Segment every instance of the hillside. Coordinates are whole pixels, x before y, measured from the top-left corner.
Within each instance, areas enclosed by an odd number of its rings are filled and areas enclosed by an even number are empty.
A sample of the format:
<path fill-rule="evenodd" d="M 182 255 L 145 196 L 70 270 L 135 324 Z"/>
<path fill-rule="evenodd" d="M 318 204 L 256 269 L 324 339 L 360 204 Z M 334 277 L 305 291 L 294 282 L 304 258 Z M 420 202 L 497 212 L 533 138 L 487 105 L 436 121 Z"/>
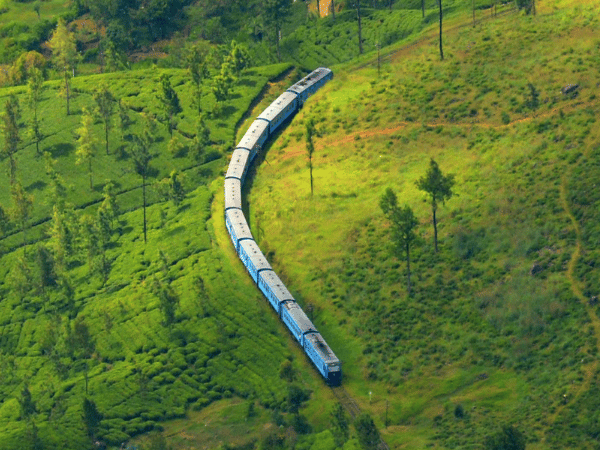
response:
<path fill-rule="evenodd" d="M 97 440 L 113 447 L 190 449 L 362 449 L 355 426 L 345 433 L 334 423 L 336 400 L 260 295 L 236 257 L 223 223 L 223 178 L 228 152 L 260 111 L 301 75 L 301 66 L 331 65 L 335 75 L 268 145 L 247 183 L 246 210 L 257 242 L 344 364 L 344 387 L 373 419 L 390 448 L 479 448 L 505 424 L 524 432 L 529 449 L 595 448 L 600 435 L 598 346 L 600 342 L 598 252 L 598 185 L 600 173 L 597 88 L 600 84 L 598 1 L 538 0 L 538 16 L 531 17 L 504 4 L 495 17 L 487 7 L 494 2 L 476 2 L 477 27 L 471 26 L 471 2 L 447 1 L 444 62 L 439 60 L 435 9 L 430 1 L 422 21 L 419 1 L 396 2 L 390 14 L 385 1 L 364 4 L 365 55 L 356 59 L 355 12 L 343 1 L 336 19 L 309 20 L 305 5 L 297 1 L 281 42 L 285 63 L 245 69 L 222 107 L 215 109 L 214 78 L 202 82 L 203 117 L 210 136 L 204 141 L 189 73 L 178 67 L 186 37 L 166 42 L 167 58 L 142 62 L 143 69 L 72 78 L 71 115 L 66 115 L 60 80 L 46 81 L 39 105 L 42 156 L 27 131 L 33 117 L 25 86 L 0 89 L 1 112 L 13 94 L 20 105 L 20 142 L 15 155 L 18 179 L 34 203 L 24 222 L 17 221 L 8 157 L 3 157 L 0 203 L 0 448 L 82 449 Z M 401 205 L 408 204 L 419 218 L 418 240 L 411 252 L 413 295 L 407 296 L 404 257 L 394 251 L 378 200 L 388 186 L 394 189 Z M 242 29 L 244 2 L 235 3 L 237 10 L 202 1 L 186 7 L 191 41 L 197 39 L 209 4 L 212 27 L 229 14 L 237 17 L 220 36 L 225 43 L 235 31 L 254 54 L 256 64 L 275 61 L 271 45 Z M 94 116 L 90 133 L 96 138 L 92 188 L 87 164 L 77 164 L 85 110 L 95 110 L 94 93 L 106 86 L 124 106 L 120 113 L 116 101 L 106 153 L 102 120 Z M 414 184 L 426 171 L 431 157 L 456 178 L 455 195 L 438 209 L 440 252 L 434 253 L 430 204 Z M 182 102 L 171 140 L 160 92 L 165 75 Z M 314 159 L 315 194 L 311 198 L 304 132 L 309 117 L 318 123 Z M 142 179 L 136 164 L 142 142 L 148 143 L 150 160 L 146 190 L 148 206 L 144 215 Z M 61 14 L 59 2 L 41 3 L 49 21 Z M 376 42 L 383 43 L 381 75 L 377 69 Z M 0 18 L 14 20 L 16 1 Z M 572 95 L 560 93 L 567 84 L 580 85 Z M 34 4 L 24 3 L 29 19 L 35 18 Z M 147 243 L 142 231 L 147 217 Z"/>
<path fill-rule="evenodd" d="M 316 324 L 345 364 L 345 385 L 365 409 L 372 412 L 387 442 L 394 448 L 461 448 L 482 446 L 485 439 L 503 425 L 514 424 L 527 436 L 528 448 L 595 448 L 599 436 L 596 387 L 600 325 L 598 318 L 597 223 L 598 141 L 599 53 L 597 3 L 539 2 L 537 17 L 510 14 L 483 23 L 449 30 L 445 40 L 446 59 L 440 62 L 434 33 L 389 56 L 378 78 L 376 63 L 333 66 L 336 78 L 316 95 L 269 149 L 254 178 L 249 198 L 252 226 L 260 228 L 260 242 L 297 297 L 314 307 Z M 420 242 L 412 250 L 413 296 L 407 297 L 404 256 L 395 253 L 378 200 L 388 186 L 396 191 L 400 204 L 408 204 L 418 217 Z M 435 158 L 443 172 L 456 174 L 455 196 L 439 208 L 440 252 L 434 253 L 430 205 L 414 183 L 426 172 L 430 158 Z M 313 156 L 315 195 L 311 197 L 303 126 L 308 118 L 314 119 L 321 134 Z M 577 94 L 563 95 L 560 89 L 569 84 L 579 84 Z"/>

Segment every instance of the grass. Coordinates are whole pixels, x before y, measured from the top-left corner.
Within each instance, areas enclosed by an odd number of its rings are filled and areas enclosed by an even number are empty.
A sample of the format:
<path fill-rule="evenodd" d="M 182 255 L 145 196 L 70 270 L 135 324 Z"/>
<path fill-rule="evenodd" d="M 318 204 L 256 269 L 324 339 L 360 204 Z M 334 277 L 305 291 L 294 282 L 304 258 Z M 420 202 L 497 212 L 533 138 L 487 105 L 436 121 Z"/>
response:
<path fill-rule="evenodd" d="M 273 254 L 275 266 L 288 282 L 293 293 L 322 312 L 314 321 L 345 364 L 346 387 L 382 426 L 388 398 L 390 431 L 384 431 L 390 445 L 451 448 L 480 445 L 499 423 L 519 423 L 533 448 L 593 448 L 593 419 L 579 426 L 579 407 L 592 408 L 591 396 L 577 391 L 589 376 L 587 369 L 597 351 L 597 340 L 587 308 L 577 299 L 566 269 L 578 239 L 559 197 L 564 182 L 574 190 L 569 202 L 582 228 L 581 242 L 586 255 L 578 260 L 577 283 L 584 283 L 586 297 L 597 291 L 594 266 L 596 201 L 593 192 L 597 138 L 595 115 L 598 105 L 592 89 L 598 82 L 595 32 L 599 28 L 592 4 L 559 9 L 549 3 L 539 17 L 507 16 L 472 27 L 455 28 L 446 34 L 446 61 L 440 62 L 434 45 L 424 38 L 397 59 L 392 52 L 379 79 L 375 68 L 353 63 L 332 67 L 336 76 L 304 108 L 270 148 L 253 181 L 249 201 L 250 221 L 267 231 L 259 244 Z M 414 297 L 406 298 L 404 263 L 391 252 L 378 198 L 389 185 L 419 216 L 421 244 L 413 250 Z M 425 172 L 429 158 L 434 157 L 443 171 L 457 174 L 457 195 L 439 210 L 442 250 L 436 255 L 432 248 L 431 209 L 414 183 Z M 302 123 L 311 116 L 322 133 L 313 156 L 315 195 L 311 198 Z M 579 96 L 572 98 L 560 94 L 560 88 L 569 83 L 581 84 Z M 539 93 L 540 105 L 530 108 L 530 82 Z M 460 403 L 467 412 L 467 420 L 456 420 L 453 409 Z M 548 422 L 544 412 L 564 408 L 554 423 Z M 563 404 L 562 390 L 576 397 L 578 404 Z M 534 263 L 543 269 L 537 276 L 529 275 Z"/>

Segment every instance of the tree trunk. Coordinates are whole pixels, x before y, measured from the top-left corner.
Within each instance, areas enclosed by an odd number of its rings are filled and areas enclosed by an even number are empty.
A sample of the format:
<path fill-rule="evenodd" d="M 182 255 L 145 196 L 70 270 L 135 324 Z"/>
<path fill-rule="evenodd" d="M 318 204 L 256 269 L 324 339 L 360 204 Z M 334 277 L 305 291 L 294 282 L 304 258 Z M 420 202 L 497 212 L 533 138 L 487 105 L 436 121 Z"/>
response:
<path fill-rule="evenodd" d="M 389 7 L 391 13 L 392 10 L 392 0 L 389 1 Z"/>
<path fill-rule="evenodd" d="M 411 276 L 410 267 L 410 254 L 409 252 L 410 246 L 408 242 L 406 244 L 407 265 L 407 288 L 408 296 L 412 295 L 411 294 L 411 287 L 410 274 Z"/>
<path fill-rule="evenodd" d="M 473 27 L 475 27 L 475 22 L 476 24 L 475 17 L 475 0 L 472 0 L 472 6 L 473 22 Z"/>
<path fill-rule="evenodd" d="M 65 74 L 65 86 L 66 90 L 67 116 L 70 115 L 69 101 L 70 101 L 69 83 L 68 78 L 68 73 L 65 69 L 64 76 Z"/>
<path fill-rule="evenodd" d="M 445 59 L 444 58 L 442 40 L 442 25 L 443 17 L 442 4 L 442 0 L 438 0 L 439 10 L 439 44 L 441 60 Z"/>
<path fill-rule="evenodd" d="M 146 244 L 147 240 L 147 233 L 146 212 L 146 189 L 145 176 L 143 176 L 143 223 L 144 241 Z"/>
<path fill-rule="evenodd" d="M 319 19 L 321 17 L 320 8 L 320 0 L 317 0 L 317 13 Z"/>
<path fill-rule="evenodd" d="M 310 155 L 309 156 L 309 160 L 310 178 L 311 196 L 312 198 L 313 194 L 313 183 L 312 168 L 313 170 L 312 163 L 312 159 Z"/>
<path fill-rule="evenodd" d="M 433 215 L 434 235 L 434 241 L 435 253 L 439 252 L 438 251 L 438 240 L 437 225 L 436 212 L 436 208 L 433 208 Z"/>
<path fill-rule="evenodd" d="M 358 36 L 359 50 L 359 54 L 363 54 L 362 37 L 361 14 L 360 9 L 360 0 L 357 0 L 357 6 L 358 26 Z"/>
<path fill-rule="evenodd" d="M 90 179 L 90 190 L 93 190 L 93 182 L 92 165 L 92 161 L 90 157 L 89 161 L 89 165 L 88 167 Z"/>
<path fill-rule="evenodd" d="M 422 17 L 425 18 L 425 0 L 421 0 L 422 13 Z"/>
<path fill-rule="evenodd" d="M 331 0 L 331 7 L 332 17 L 335 21 L 335 4 L 334 0 Z"/>
<path fill-rule="evenodd" d="M 109 124 L 105 123 L 105 134 L 106 150 L 106 154 L 109 155 L 109 134 L 108 125 Z"/>
<path fill-rule="evenodd" d="M 276 37 L 275 35 L 276 41 L 276 45 L 278 62 L 281 62 L 280 49 L 279 37 L 280 31 L 277 25 L 276 27 Z"/>

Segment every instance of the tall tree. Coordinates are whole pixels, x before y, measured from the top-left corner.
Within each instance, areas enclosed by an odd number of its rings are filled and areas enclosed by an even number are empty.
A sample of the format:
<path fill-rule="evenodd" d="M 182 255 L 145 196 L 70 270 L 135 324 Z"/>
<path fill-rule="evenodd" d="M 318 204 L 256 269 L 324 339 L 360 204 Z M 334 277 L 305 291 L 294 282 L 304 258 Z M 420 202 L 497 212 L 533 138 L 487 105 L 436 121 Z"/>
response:
<path fill-rule="evenodd" d="M 202 110 L 202 82 L 209 76 L 207 62 L 208 50 L 205 46 L 194 45 L 188 51 L 186 61 L 188 70 L 191 76 L 194 87 L 194 103 L 199 114 Z"/>
<path fill-rule="evenodd" d="M 94 401 L 84 398 L 82 409 L 82 419 L 86 428 L 89 437 L 93 439 L 103 418 L 102 414 L 98 410 L 96 405 Z"/>
<path fill-rule="evenodd" d="M 357 15 L 358 25 L 358 36 L 359 54 L 363 54 L 362 33 L 361 15 L 360 4 L 360 0 L 356 0 Z"/>
<path fill-rule="evenodd" d="M 152 158 L 150 151 L 150 147 L 153 141 L 153 137 L 151 132 L 148 128 L 149 124 L 145 124 L 144 131 L 140 134 L 133 134 L 132 150 L 132 154 L 134 165 L 134 169 L 138 175 L 142 178 L 143 208 L 143 224 L 144 242 L 147 243 L 147 231 L 146 208 L 146 186 L 147 178 L 150 173 L 150 162 Z"/>
<path fill-rule="evenodd" d="M 179 98 L 171 84 L 170 79 L 167 75 L 163 73 L 160 78 L 162 90 L 161 101 L 168 118 L 168 131 L 172 137 L 174 125 L 173 120 L 174 116 L 182 111 Z"/>
<path fill-rule="evenodd" d="M 164 325 L 169 326 L 175 322 L 176 316 L 176 308 L 179 303 L 179 297 L 175 291 L 169 283 L 162 283 L 159 279 L 155 278 L 153 284 L 152 289 L 155 295 L 159 298 L 160 304 L 160 308 L 164 317 Z"/>
<path fill-rule="evenodd" d="M 90 190 L 93 190 L 93 180 L 92 161 L 95 155 L 96 139 L 93 134 L 92 128 L 93 124 L 93 117 L 84 107 L 82 118 L 82 125 L 77 131 L 79 138 L 77 139 L 76 162 L 77 165 L 87 164 L 90 183 Z"/>
<path fill-rule="evenodd" d="M 228 99 L 235 82 L 237 81 L 233 66 L 230 61 L 225 61 L 221 66 L 219 74 L 214 77 L 212 90 L 216 100 L 216 106 L 227 100 Z M 216 108 L 217 112 L 218 108 Z"/>
<path fill-rule="evenodd" d="M 365 450 L 374 450 L 378 447 L 380 440 L 379 432 L 378 431 L 371 416 L 367 413 L 363 413 L 357 417 L 354 423 L 360 445 Z"/>
<path fill-rule="evenodd" d="M 11 95 L 5 103 L 5 111 L 2 117 L 2 129 L 4 136 L 4 145 L 2 148 L 2 155 L 9 158 L 9 168 L 8 172 L 10 177 L 10 181 L 11 185 L 15 184 L 17 167 L 16 162 L 15 155 L 18 149 L 18 144 L 20 143 L 19 128 L 18 123 L 20 115 L 18 101 L 14 95 Z"/>
<path fill-rule="evenodd" d="M 78 60 L 78 54 L 76 48 L 75 39 L 72 33 L 68 30 L 64 19 L 60 18 L 56 28 L 49 42 L 50 47 L 53 53 L 54 64 L 56 69 L 63 72 L 64 84 L 64 93 L 66 97 L 66 110 L 68 116 L 70 113 L 70 81 L 72 73 Z"/>
<path fill-rule="evenodd" d="M 439 11 L 439 43 L 440 55 L 442 61 L 444 58 L 443 50 L 442 33 L 443 12 L 442 7 L 442 0 L 436 0 L 438 1 Z"/>
<path fill-rule="evenodd" d="M 264 11 L 265 22 L 266 26 L 272 29 L 276 46 L 277 58 L 279 62 L 281 61 L 280 44 L 280 37 L 282 26 L 289 16 L 292 2 L 291 0 L 265 0 L 264 5 L 265 10 Z"/>
<path fill-rule="evenodd" d="M 315 132 L 314 122 L 312 119 L 308 119 L 305 126 L 305 132 L 307 151 L 309 159 L 310 182 L 311 194 L 312 197 L 313 193 L 313 177 L 312 173 L 313 169 L 312 160 L 312 156 L 314 152 L 314 148 L 313 137 L 316 133 Z"/>
<path fill-rule="evenodd" d="M 105 138 L 106 154 L 109 155 L 109 135 L 112 125 L 111 121 L 114 110 L 115 103 L 115 99 L 111 92 L 104 86 L 99 90 L 94 93 L 94 98 L 96 105 L 96 113 L 104 125 L 105 133 Z"/>
<path fill-rule="evenodd" d="M 434 232 L 434 239 L 435 251 L 437 254 L 438 248 L 438 243 L 437 220 L 436 213 L 439 204 L 443 204 L 452 197 L 453 193 L 452 189 L 455 183 L 455 174 L 444 175 L 441 171 L 436 161 L 432 157 L 430 161 L 430 166 L 425 175 L 418 180 L 416 184 L 419 189 L 425 192 L 429 195 L 432 208 Z"/>
<path fill-rule="evenodd" d="M 13 221 L 19 224 L 23 235 L 23 247 L 25 253 L 26 243 L 26 233 L 29 219 L 33 205 L 33 197 L 24 190 L 20 181 L 16 180 L 11 187 L 11 194 L 13 203 L 12 214 Z"/>
<path fill-rule="evenodd" d="M 404 254 L 406 258 L 407 268 L 407 290 L 409 297 L 411 293 L 410 248 L 417 238 L 415 232 L 418 222 L 411 208 L 407 204 L 403 207 L 399 207 L 397 203 L 397 197 L 391 188 L 388 188 L 380 200 L 380 206 L 384 214 L 391 224 L 393 245 L 397 251 Z"/>
<path fill-rule="evenodd" d="M 190 154 L 195 161 L 200 164 L 204 162 L 204 157 L 208 146 L 210 142 L 210 130 L 206 123 L 204 114 L 200 114 L 197 125 L 197 130 L 196 135 L 193 140 L 189 150 Z"/>
<path fill-rule="evenodd" d="M 36 151 L 38 155 L 41 155 L 39 144 L 43 138 L 40 127 L 40 121 L 38 117 L 38 107 L 44 87 L 44 79 L 41 70 L 34 67 L 31 70 L 27 86 L 27 101 L 29 106 L 32 111 L 32 117 L 29 130 L 30 137 L 33 139 L 36 145 Z"/>
<path fill-rule="evenodd" d="M 335 442 L 337 447 L 342 448 L 345 443 L 349 437 L 349 426 L 348 419 L 343 406 L 339 402 L 334 405 L 330 415 L 332 427 L 332 431 L 334 436 Z"/>

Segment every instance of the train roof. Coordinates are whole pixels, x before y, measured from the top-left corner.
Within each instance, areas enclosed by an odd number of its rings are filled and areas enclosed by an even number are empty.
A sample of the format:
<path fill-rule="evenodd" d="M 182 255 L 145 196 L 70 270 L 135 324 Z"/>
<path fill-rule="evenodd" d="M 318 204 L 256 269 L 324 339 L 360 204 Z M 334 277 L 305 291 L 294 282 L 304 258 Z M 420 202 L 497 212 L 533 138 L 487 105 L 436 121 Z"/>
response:
<path fill-rule="evenodd" d="M 253 236 L 242 211 L 238 209 L 230 209 L 225 212 L 228 217 L 235 234 L 235 236 L 238 240 L 245 239 L 252 239 L 253 241 Z"/>
<path fill-rule="evenodd" d="M 284 109 L 294 101 L 298 97 L 294 94 L 286 91 L 282 94 L 268 107 L 257 117 L 260 119 L 271 121 Z"/>
<path fill-rule="evenodd" d="M 314 325 L 306 315 L 300 306 L 295 302 L 287 302 L 282 305 L 286 308 L 289 314 L 297 324 L 303 334 L 309 332 L 317 332 L 316 328 Z"/>
<path fill-rule="evenodd" d="M 241 179 L 246 169 L 246 166 L 248 162 L 249 152 L 247 149 L 235 149 L 232 156 L 225 178 L 236 178 Z"/>
<path fill-rule="evenodd" d="M 269 124 L 263 120 L 255 120 L 250 126 L 248 130 L 240 141 L 238 147 L 246 148 L 247 150 L 252 150 L 261 136 L 265 133 L 267 128 Z"/>
<path fill-rule="evenodd" d="M 242 206 L 241 181 L 236 178 L 227 178 L 224 183 L 225 199 L 225 210 L 232 208 L 237 208 L 241 210 Z"/>
<path fill-rule="evenodd" d="M 319 354 L 325 363 L 333 363 L 340 361 L 319 333 L 311 333 L 304 338 L 309 341 Z"/>
<path fill-rule="evenodd" d="M 333 72 L 329 69 L 324 67 L 320 67 L 315 70 L 305 77 L 290 87 L 287 91 L 296 93 L 300 93 L 310 86 L 314 84 Z"/>
<path fill-rule="evenodd" d="M 294 300 L 293 296 L 291 294 L 284 284 L 274 271 L 263 271 L 260 275 L 264 281 L 270 288 L 279 301 Z"/>
<path fill-rule="evenodd" d="M 265 257 L 259 247 L 254 240 L 244 240 L 240 241 L 240 245 L 248 256 L 250 261 L 254 267 L 258 271 L 265 270 L 273 270 Z"/>

